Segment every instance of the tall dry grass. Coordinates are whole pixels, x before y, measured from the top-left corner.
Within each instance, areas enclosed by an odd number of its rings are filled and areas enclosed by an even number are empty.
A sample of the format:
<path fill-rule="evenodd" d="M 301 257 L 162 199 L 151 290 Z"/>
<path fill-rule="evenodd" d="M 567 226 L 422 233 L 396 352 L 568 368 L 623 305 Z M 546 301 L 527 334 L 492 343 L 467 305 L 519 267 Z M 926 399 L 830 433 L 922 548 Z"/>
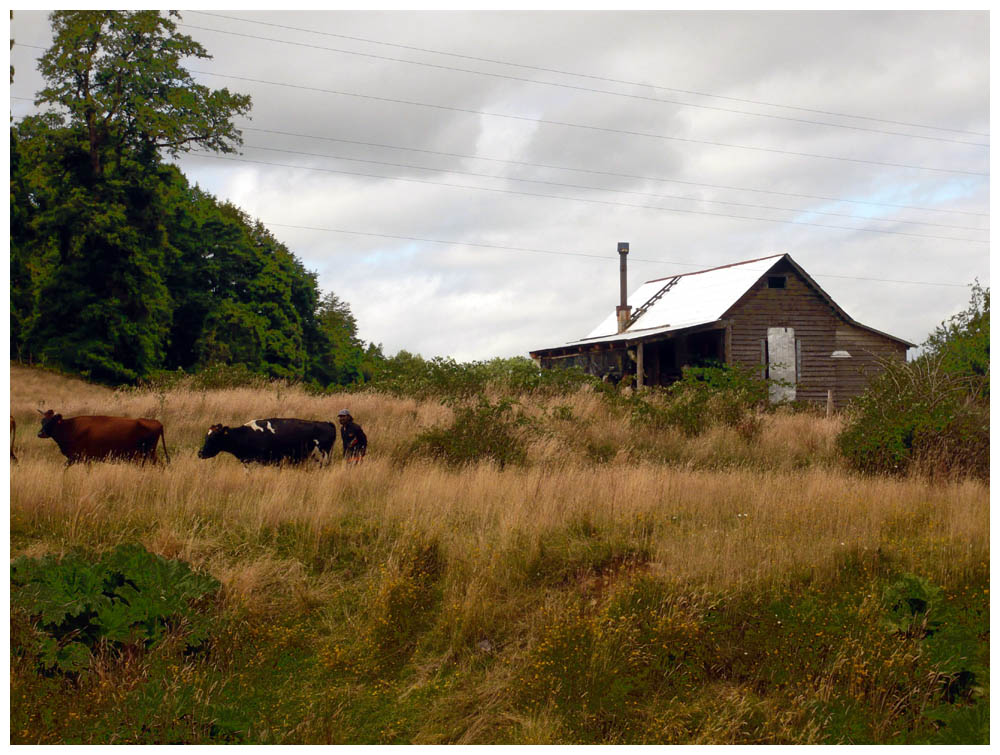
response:
<path fill-rule="evenodd" d="M 956 585 L 989 569 L 989 489 L 983 483 L 861 477 L 842 469 L 834 448 L 839 419 L 780 413 L 763 417 L 761 433 L 749 439 L 728 428 L 715 428 L 696 438 L 633 426 L 593 393 L 546 399 L 521 398 L 521 409 L 529 416 L 527 465 L 502 469 L 486 463 L 455 470 L 430 461 L 404 461 L 405 451 L 422 430 L 451 420 L 450 407 L 369 393 L 319 397 L 278 385 L 262 390 L 117 392 L 19 367 L 11 367 L 11 405 L 19 426 L 19 462 L 10 469 L 11 556 L 62 553 L 78 546 L 102 551 L 121 543 L 139 542 L 155 553 L 206 569 L 221 581 L 227 607 L 281 620 L 308 616 L 324 625 L 329 649 L 319 663 L 339 664 L 337 648 L 370 635 L 382 610 L 405 582 L 415 554 L 431 554 L 440 567 L 435 635 L 445 645 L 411 672 L 410 690 L 431 690 L 445 659 L 467 652 L 469 668 L 479 668 L 482 641 L 505 648 L 505 661 L 474 677 L 477 686 L 440 697 L 412 741 L 492 742 L 498 731 L 517 742 L 564 742 L 567 736 L 559 715 L 549 708 L 527 711 L 513 702 L 531 647 L 548 614 L 576 596 L 593 601 L 639 572 L 676 586 L 678 596 L 776 593 L 796 582 L 833 586 L 859 562 L 888 564 L 893 572 L 913 571 L 940 585 Z M 202 461 L 195 454 L 212 423 L 238 424 L 269 415 L 331 420 L 347 405 L 370 437 L 370 454 L 361 466 L 243 467 L 228 454 Z M 163 421 L 172 461 L 168 466 L 97 464 L 66 467 L 53 441 L 37 439 L 37 407 L 63 412 L 155 417 Z M 743 730 L 753 691 L 734 686 L 700 692 L 693 716 L 718 703 L 698 741 L 757 741 Z M 782 741 L 819 741 L 809 697 L 800 708 L 776 707 L 762 728 Z M 682 700 L 664 707 L 662 742 L 687 714 Z"/>
<path fill-rule="evenodd" d="M 91 414 L 154 418 L 163 422 L 170 457 L 196 454 L 211 424 L 241 425 L 253 419 L 279 416 L 335 422 L 339 409 L 348 408 L 370 437 L 369 452 L 375 457 L 403 458 L 416 436 L 428 428 L 450 422 L 454 411 L 441 403 L 367 392 L 318 396 L 277 383 L 264 389 L 242 388 L 204 391 L 181 387 L 163 391 L 114 390 L 19 365 L 11 365 L 11 412 L 17 423 L 16 449 L 19 456 L 56 460 L 61 458 L 54 442 L 37 440 L 40 410 L 52 409 L 66 417 Z M 594 392 L 584 389 L 571 396 L 548 398 L 519 397 L 518 410 L 531 421 L 526 434 L 528 464 L 557 469 L 562 466 L 614 461 L 618 464 L 653 462 L 698 469 L 742 466 L 748 468 L 789 470 L 838 464 L 835 440 L 841 421 L 812 415 L 780 413 L 763 416 L 761 433 L 748 440 L 729 427 L 713 427 L 697 438 L 688 438 L 675 428 L 653 430 L 632 424 Z"/>
<path fill-rule="evenodd" d="M 243 466 L 228 457 L 205 461 L 183 453 L 167 468 L 106 464 L 65 468 L 57 459 L 24 459 L 11 472 L 11 528 L 16 544 L 31 552 L 58 550 L 77 543 L 102 549 L 137 540 L 165 556 L 178 557 L 211 570 L 241 599 L 268 600 L 275 585 L 311 580 L 292 563 L 309 564 L 316 558 L 324 533 L 348 520 L 371 536 L 370 546 L 388 559 L 395 543 L 437 542 L 461 589 L 476 589 L 478 601 L 528 578 L 526 561 L 546 547 L 568 547 L 576 532 L 640 556 L 648 568 L 683 582 L 702 584 L 714 590 L 751 585 L 775 585 L 803 573 L 834 573 L 847 554 L 891 547 L 900 562 L 945 582 L 988 558 L 988 495 L 980 483 L 934 485 L 918 480 L 871 480 L 819 468 L 798 473 L 743 470 L 716 472 L 664 468 L 655 464 L 545 467 L 501 471 L 487 464 L 454 472 L 432 464 L 415 464 L 401 469 L 386 458 L 370 458 L 360 467 L 281 469 Z M 273 542 L 281 530 L 296 533 L 284 556 Z"/>
<path fill-rule="evenodd" d="M 876 549 L 889 537 L 902 536 L 914 558 L 943 570 L 957 569 L 987 553 L 987 488 L 974 482 L 935 486 L 918 479 L 901 480 L 858 477 L 836 466 L 833 447 L 840 420 L 800 414 L 769 415 L 759 436 L 747 442 L 730 428 L 716 428 L 693 440 L 668 431 L 646 432 L 615 417 L 597 395 L 585 393 L 525 405 L 537 427 L 559 407 L 567 408 L 572 419 L 548 420 L 547 431 L 531 437 L 528 467 L 501 471 L 487 464 L 454 471 L 428 463 L 400 465 L 394 460 L 422 429 L 448 421 L 452 410 L 439 404 L 366 393 L 318 396 L 285 387 L 215 391 L 174 390 L 161 393 L 114 391 L 18 366 L 11 366 L 11 404 L 19 426 L 17 447 L 21 461 L 11 472 L 11 527 L 32 533 L 33 549 L 88 540 L 106 546 L 137 537 L 173 554 L 214 568 L 239 556 L 241 537 L 253 542 L 281 525 L 294 525 L 315 541 L 328 523 L 349 517 L 441 543 L 451 563 L 467 563 L 470 572 L 489 573 L 575 522 L 586 522 L 605 539 L 627 541 L 648 553 L 651 566 L 682 579 L 722 584 L 778 580 L 795 570 L 832 568 L 846 549 Z M 331 420 L 347 405 L 369 434 L 371 452 L 363 467 L 279 469 L 242 466 L 230 455 L 200 461 L 195 455 L 211 423 L 240 424 L 259 417 L 284 416 Z M 67 468 L 53 441 L 37 439 L 37 408 L 53 408 L 66 416 L 95 413 L 153 417 L 162 420 L 173 463 L 164 469 L 105 463 Z M 607 463 L 592 463 L 586 444 L 601 441 L 616 449 Z M 650 446 L 675 463 L 667 466 L 651 460 Z M 724 472 L 711 469 L 713 462 L 731 464 Z"/>

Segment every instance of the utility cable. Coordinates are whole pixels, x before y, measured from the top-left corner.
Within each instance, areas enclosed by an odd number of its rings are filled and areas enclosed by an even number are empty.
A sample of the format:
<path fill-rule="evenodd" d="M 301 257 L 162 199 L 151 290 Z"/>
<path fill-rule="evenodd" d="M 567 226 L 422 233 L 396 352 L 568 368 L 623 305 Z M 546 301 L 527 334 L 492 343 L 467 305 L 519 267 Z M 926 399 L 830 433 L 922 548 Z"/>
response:
<path fill-rule="evenodd" d="M 742 103 L 782 108 L 799 111 L 889 124 L 987 137 L 990 133 L 935 126 L 845 113 L 728 96 L 668 87 L 642 82 L 637 82 L 493 59 L 382 41 L 366 38 L 272 23 L 245 18 L 201 11 L 186 11 L 202 15 L 231 20 L 343 39 L 482 62 L 577 77 L 610 83 L 614 83 L 713 98 Z"/>
<path fill-rule="evenodd" d="M 799 225 L 839 230 L 904 236 L 914 238 L 932 239 L 984 244 L 990 242 L 946 236 L 938 236 L 877 229 L 839 226 L 792 220 L 779 220 L 767 218 L 735 215 L 688 209 L 672 208 L 614 202 L 596 199 L 567 197 L 505 189 L 472 186 L 431 181 L 420 179 L 380 175 L 326 168 L 278 163 L 242 158 L 225 157 L 206 152 L 197 151 L 198 156 L 245 163 L 340 174 L 384 180 L 391 180 L 461 189 L 469 189 L 497 193 L 613 206 L 701 215 L 734 219 Z"/>
<path fill-rule="evenodd" d="M 595 93 L 662 104 L 668 104 L 757 117 L 782 120 L 803 124 L 853 130 L 885 135 L 929 140 L 971 146 L 990 148 L 989 144 L 942 137 L 883 130 L 852 125 L 820 121 L 699 104 L 593 88 L 556 82 L 542 81 L 503 74 L 398 58 L 338 48 L 327 47 L 219 29 L 208 28 L 179 22 L 181 27 L 233 36 L 349 55 L 449 71 L 490 77 L 544 86 L 556 87 L 591 93 Z"/>
<path fill-rule="evenodd" d="M 989 218 L 989 214 L 965 211 L 842 198 L 724 185 L 710 184 L 660 177 L 613 172 L 559 165 L 511 160 L 467 154 L 446 152 L 387 144 L 299 133 L 241 125 L 240 130 L 372 147 L 414 152 L 449 157 L 487 161 L 528 167 L 549 169 L 639 180 L 682 184 L 697 187 L 769 194 L 788 197 L 901 209 L 941 213 L 949 213 Z"/>
<path fill-rule="evenodd" d="M 988 218 L 990 214 L 950 209 L 946 209 L 834 197 L 726 185 L 710 184 L 668 178 L 621 173 L 550 164 L 511 160 L 458 153 L 453 153 L 387 144 L 299 133 L 241 125 L 240 130 L 357 145 L 413 152 L 465 159 L 470 159 L 522 166 L 557 170 L 639 180 L 672 183 L 697 187 L 748 192 L 823 201 L 939 213 L 947 213 Z M 11 96 L 10 99 L 34 102 L 32 98 Z"/>
<path fill-rule="evenodd" d="M 514 251 L 562 256 L 571 256 L 597 259 L 607 262 L 613 259 L 610 255 L 578 252 L 566 252 L 461 241 L 452 241 L 411 236 L 357 231 L 351 230 L 261 221 L 266 226 L 364 236 L 401 240 L 509 251 Z M 887 279 L 829 274 L 811 274 L 812 277 L 845 279 L 878 282 L 949 287 L 967 288 L 968 284 Z M 630 255 L 628 259 L 632 262 L 679 265 L 679 266 L 704 268 L 704 263 L 693 263 L 656 259 L 647 259 Z"/>
<path fill-rule="evenodd" d="M 984 172 L 913 165 L 791 151 L 771 148 L 731 144 L 657 134 L 543 119 L 413 101 L 287 83 L 213 72 L 190 70 L 190 73 L 302 90 L 396 104 L 400 104 L 484 116 L 504 118 L 514 120 L 632 136 L 642 137 L 777 154 L 796 157 L 806 157 L 890 167 L 968 175 L 984 177 L 990 175 Z"/>
<path fill-rule="evenodd" d="M 626 194 L 652 198 L 725 205 L 748 208 L 837 217 L 860 220 L 873 220 L 879 222 L 908 224 L 967 231 L 983 231 L 988 229 L 888 218 L 859 218 L 855 215 L 822 211 L 805 208 L 792 208 L 696 198 L 674 195 L 635 191 L 505 176 L 452 169 L 445 169 L 401 163 L 396 163 L 366 159 L 253 145 L 243 145 L 247 148 L 300 156 L 317 157 L 391 167 L 444 173 L 474 177 L 513 181 L 563 188 L 579 189 L 617 194 Z"/>

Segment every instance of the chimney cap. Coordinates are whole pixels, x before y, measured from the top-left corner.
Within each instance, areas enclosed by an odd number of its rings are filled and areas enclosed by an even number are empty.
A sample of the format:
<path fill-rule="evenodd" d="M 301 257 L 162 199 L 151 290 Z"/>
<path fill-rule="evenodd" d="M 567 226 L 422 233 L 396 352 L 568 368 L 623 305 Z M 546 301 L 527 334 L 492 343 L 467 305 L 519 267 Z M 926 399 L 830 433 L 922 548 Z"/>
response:
<path fill-rule="evenodd" d="M 618 242 L 618 254 L 628 254 L 629 250 L 629 242 Z"/>

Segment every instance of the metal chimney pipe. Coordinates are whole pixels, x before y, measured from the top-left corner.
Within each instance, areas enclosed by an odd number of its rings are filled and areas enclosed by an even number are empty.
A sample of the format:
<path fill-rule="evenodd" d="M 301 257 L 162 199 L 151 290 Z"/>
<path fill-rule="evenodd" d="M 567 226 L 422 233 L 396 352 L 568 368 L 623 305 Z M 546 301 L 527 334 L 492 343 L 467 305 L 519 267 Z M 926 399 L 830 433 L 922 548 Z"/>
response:
<path fill-rule="evenodd" d="M 620 304 L 616 309 L 618 325 L 618 333 L 624 332 L 631 314 L 631 308 L 627 303 L 627 256 L 629 252 L 629 242 L 618 242 L 618 251 L 620 258 Z"/>

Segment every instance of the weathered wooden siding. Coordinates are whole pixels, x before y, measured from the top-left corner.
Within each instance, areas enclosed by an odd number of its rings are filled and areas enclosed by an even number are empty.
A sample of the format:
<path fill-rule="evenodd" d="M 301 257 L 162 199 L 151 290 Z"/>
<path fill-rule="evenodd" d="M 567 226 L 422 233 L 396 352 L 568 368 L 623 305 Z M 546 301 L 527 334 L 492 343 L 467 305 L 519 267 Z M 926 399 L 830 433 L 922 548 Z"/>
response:
<path fill-rule="evenodd" d="M 847 324 L 827 301 L 786 263 L 781 263 L 769 272 L 726 313 L 725 317 L 731 324 L 731 350 L 733 362 L 749 366 L 762 365 L 762 341 L 766 340 L 768 327 L 794 328 L 800 351 L 797 399 L 825 403 L 828 389 L 833 389 L 836 406 L 843 406 L 849 398 L 861 392 L 872 374 L 877 371 L 876 361 L 872 354 L 905 358 L 906 346 L 867 330 Z M 768 276 L 785 275 L 786 288 L 768 288 Z M 830 356 L 836 349 L 846 349 L 853 357 L 849 360 L 832 360 Z"/>
<path fill-rule="evenodd" d="M 836 406 L 841 407 L 862 391 L 880 368 L 879 359 L 891 358 L 905 360 L 907 344 L 857 325 L 786 256 L 780 259 L 716 321 L 656 335 L 631 334 L 627 347 L 618 339 L 614 345 L 600 342 L 533 353 L 543 368 L 576 365 L 597 376 L 634 376 L 637 341 L 644 343 L 644 382 L 648 385 L 666 385 L 680 377 L 682 366 L 718 359 L 751 367 L 762 367 L 766 361 L 764 350 L 769 329 L 794 329 L 794 350 L 786 348 L 784 357 L 770 362 L 795 360 L 797 381 L 796 399 L 824 403 L 832 389 Z M 833 359 L 832 352 L 840 350 L 850 352 L 850 359 Z M 784 279 L 784 286 L 770 286 L 770 278 Z"/>
<path fill-rule="evenodd" d="M 862 392 L 872 377 L 882 371 L 878 360 L 895 358 L 904 361 L 906 356 L 906 346 L 867 330 L 845 323 L 839 323 L 836 330 L 836 349 L 850 352 L 851 359 L 837 360 L 837 387 L 835 395 L 835 404 L 839 407 L 845 405 L 850 398 Z"/>
<path fill-rule="evenodd" d="M 732 324 L 732 353 L 734 362 L 749 366 L 762 365 L 762 341 L 766 340 L 768 327 L 789 327 L 795 329 L 795 337 L 800 343 L 800 372 L 796 397 L 800 400 L 825 401 L 828 389 L 834 387 L 836 379 L 835 361 L 828 358 L 835 347 L 836 327 L 841 320 L 832 308 L 789 266 L 783 265 L 772 270 L 768 275 L 786 275 L 786 288 L 769 288 L 766 275 L 727 312 L 726 317 Z"/>

